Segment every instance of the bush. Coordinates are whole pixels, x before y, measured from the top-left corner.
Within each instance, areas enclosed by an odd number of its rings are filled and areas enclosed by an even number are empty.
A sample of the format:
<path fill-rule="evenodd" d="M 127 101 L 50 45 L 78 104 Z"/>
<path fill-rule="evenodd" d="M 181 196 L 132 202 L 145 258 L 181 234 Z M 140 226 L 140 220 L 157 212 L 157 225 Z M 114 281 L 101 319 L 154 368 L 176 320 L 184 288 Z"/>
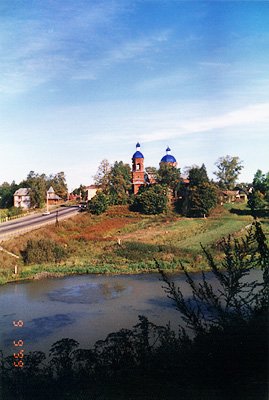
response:
<path fill-rule="evenodd" d="M 140 187 L 139 191 L 134 199 L 133 203 L 130 208 L 131 210 L 140 212 L 144 214 L 158 214 L 162 213 L 166 211 L 168 198 L 167 197 L 167 189 L 157 183 L 156 185 Z"/>
<path fill-rule="evenodd" d="M 88 209 L 90 213 L 94 214 L 99 215 L 105 212 L 107 209 L 109 205 L 109 200 L 107 196 L 101 192 L 98 192 L 88 203 Z"/>
<path fill-rule="evenodd" d="M 8 217 L 17 216 L 23 214 L 23 209 L 20 207 L 12 207 L 8 209 Z"/>
<path fill-rule="evenodd" d="M 21 253 L 25 264 L 31 264 L 35 263 L 39 264 L 51 262 L 59 263 L 68 257 L 68 252 L 65 248 L 59 245 L 53 241 L 49 239 L 43 239 L 37 240 L 29 239 L 27 243 L 25 250 Z"/>

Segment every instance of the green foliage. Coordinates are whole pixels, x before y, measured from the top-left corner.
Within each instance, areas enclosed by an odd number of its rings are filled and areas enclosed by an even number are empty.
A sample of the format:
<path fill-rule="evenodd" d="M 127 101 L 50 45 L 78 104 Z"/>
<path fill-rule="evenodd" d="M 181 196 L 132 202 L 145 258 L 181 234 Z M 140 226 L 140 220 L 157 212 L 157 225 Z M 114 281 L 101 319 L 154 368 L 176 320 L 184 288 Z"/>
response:
<path fill-rule="evenodd" d="M 254 213 L 265 208 L 266 204 L 265 197 L 259 190 L 256 190 L 252 192 L 254 193 L 250 193 L 248 197 L 248 206 L 253 212 Z"/>
<path fill-rule="evenodd" d="M 223 239 L 220 245 L 224 253 L 224 260 L 219 263 L 215 260 L 209 251 L 202 247 L 207 262 L 217 281 L 214 287 L 208 281 L 206 275 L 202 272 L 202 282 L 197 284 L 182 263 L 181 266 L 189 284 L 192 290 L 192 298 L 185 299 L 181 290 L 162 272 L 162 277 L 166 285 L 166 293 L 168 293 L 168 297 L 172 298 L 177 308 L 181 313 L 185 322 L 187 327 L 191 328 L 196 334 L 205 333 L 209 333 L 213 327 L 224 330 L 227 326 L 231 326 L 235 323 L 239 325 L 248 322 L 261 313 L 267 312 L 269 304 L 269 249 L 267 245 L 265 236 L 262 230 L 261 225 L 258 221 L 254 221 L 250 228 L 246 237 L 242 239 L 233 239 L 229 236 L 227 239 Z M 261 268 L 262 272 L 262 282 L 253 281 L 246 279 L 255 268 Z"/>
<path fill-rule="evenodd" d="M 14 207 L 9 208 L 7 214 L 8 217 L 18 216 L 23 214 L 24 211 L 23 210 L 21 207 L 16 207 L 12 206 Z"/>
<path fill-rule="evenodd" d="M 109 194 L 110 181 L 110 177 L 111 165 L 110 165 L 108 160 L 107 159 L 103 159 L 105 160 L 102 160 L 98 168 L 97 172 L 94 176 L 94 180 L 96 185 L 100 187 L 105 194 Z"/>
<path fill-rule="evenodd" d="M 239 158 L 240 157 L 235 157 L 228 155 L 224 157 L 220 157 L 215 164 L 217 166 L 218 170 L 214 172 L 218 179 L 218 183 L 221 188 L 226 189 L 233 189 L 234 186 L 243 167 L 242 162 Z"/>
<path fill-rule="evenodd" d="M 138 194 L 135 197 L 132 205 L 131 206 L 131 210 L 140 212 L 144 214 L 158 214 L 162 213 L 166 211 L 167 205 L 167 188 L 161 185 L 157 184 L 156 185 L 152 185 L 140 187 Z"/>
<path fill-rule="evenodd" d="M 63 171 L 60 172 L 54 175 L 50 175 L 47 179 L 47 183 L 46 185 L 47 189 L 51 186 L 52 186 L 54 190 L 56 195 L 57 195 L 63 199 L 67 200 L 68 190 L 65 174 Z"/>
<path fill-rule="evenodd" d="M 13 196 L 15 192 L 18 188 L 18 185 L 17 185 L 14 180 L 11 184 L 4 182 L 0 187 L 0 208 L 10 208 L 13 206 L 14 202 L 14 198 Z"/>
<path fill-rule="evenodd" d="M 82 198 L 80 199 L 85 201 L 87 196 L 86 186 L 81 184 L 79 184 L 81 185 L 77 188 L 73 190 L 72 194 L 76 195 L 81 197 Z"/>
<path fill-rule="evenodd" d="M 194 167 L 189 169 L 189 173 L 188 177 L 190 186 L 186 187 L 182 184 L 179 193 L 179 198 L 177 202 L 176 206 L 179 212 L 183 215 L 191 217 L 197 217 L 208 216 L 211 210 L 216 206 L 217 202 L 217 193 L 215 185 L 209 182 L 206 169 L 204 164 L 200 167 Z"/>
<path fill-rule="evenodd" d="M 117 160 L 111 168 L 109 175 L 109 193 L 111 204 L 127 204 L 131 190 L 132 185 L 131 184 L 131 170 L 129 165 L 122 162 L 123 161 L 117 162 Z"/>
<path fill-rule="evenodd" d="M 269 171 L 267 174 L 263 174 L 261 170 L 257 170 L 257 171 L 254 176 L 253 183 L 253 187 L 255 191 L 259 191 L 265 195 L 267 195 L 269 199 Z"/>
<path fill-rule="evenodd" d="M 31 207 L 36 207 L 40 208 L 43 207 L 46 201 L 46 190 L 48 189 L 47 184 L 46 182 L 47 178 L 45 174 L 38 174 L 33 171 L 30 171 L 26 179 L 20 185 L 21 187 L 25 187 L 30 188 L 29 194 L 30 196 L 30 201 Z"/>
<path fill-rule="evenodd" d="M 108 160 L 104 159 L 101 163 L 95 176 L 94 175 L 95 184 L 101 187 L 104 194 L 108 195 L 110 200 L 110 204 L 114 205 L 121 204 L 127 204 L 129 200 L 129 196 L 131 191 L 131 170 L 129 165 L 125 164 L 121 161 L 117 161 L 112 165 L 109 164 Z"/>
<path fill-rule="evenodd" d="M 60 196 L 61 198 L 66 199 L 67 197 L 67 187 L 66 180 L 64 172 L 60 172 L 54 175 L 47 177 L 44 173 L 42 174 L 35 173 L 34 171 L 30 171 L 26 179 L 20 183 L 19 187 L 25 187 L 30 188 L 30 199 L 31 207 L 41 208 L 45 205 L 46 201 L 47 191 L 51 185 L 54 190 L 56 195 Z"/>
<path fill-rule="evenodd" d="M 31 239 L 27 241 L 26 248 L 22 252 L 22 256 L 25 264 L 32 264 L 36 263 L 39 264 L 53 262 L 58 263 L 66 259 L 68 255 L 68 251 L 63 247 L 57 244 L 53 241 L 49 239 L 43 239 L 35 240 Z"/>
<path fill-rule="evenodd" d="M 209 183 L 202 183 L 197 186 L 190 187 L 188 194 L 188 205 L 187 216 L 192 217 L 197 217 L 208 216 L 212 208 L 216 207 L 217 201 L 217 195 L 215 186 Z"/>
<path fill-rule="evenodd" d="M 105 212 L 107 209 L 109 205 L 109 201 L 108 196 L 101 192 L 97 192 L 97 193 L 88 203 L 88 209 L 90 213 L 94 214 L 99 215 Z"/>
<path fill-rule="evenodd" d="M 146 176 L 147 177 L 149 181 L 151 177 L 154 181 L 157 181 L 158 177 L 158 171 L 156 167 L 152 167 L 150 166 L 145 168 Z"/>
<path fill-rule="evenodd" d="M 180 169 L 176 168 L 176 167 L 169 164 L 163 163 L 162 162 L 159 169 L 157 172 L 157 182 L 162 185 L 166 185 L 167 186 L 175 192 L 180 182 Z"/>
<path fill-rule="evenodd" d="M 209 181 L 205 165 L 203 163 L 202 165 L 199 169 L 199 167 L 194 167 L 190 169 L 189 168 L 188 178 L 190 182 L 190 187 L 198 186 L 205 183 L 209 183 Z"/>
<path fill-rule="evenodd" d="M 269 171 L 267 174 L 263 174 L 261 170 L 257 170 L 256 174 L 254 175 L 252 192 L 250 194 L 249 192 L 248 201 L 248 205 L 251 209 L 253 215 L 257 215 L 258 212 L 268 207 L 269 203 Z"/>

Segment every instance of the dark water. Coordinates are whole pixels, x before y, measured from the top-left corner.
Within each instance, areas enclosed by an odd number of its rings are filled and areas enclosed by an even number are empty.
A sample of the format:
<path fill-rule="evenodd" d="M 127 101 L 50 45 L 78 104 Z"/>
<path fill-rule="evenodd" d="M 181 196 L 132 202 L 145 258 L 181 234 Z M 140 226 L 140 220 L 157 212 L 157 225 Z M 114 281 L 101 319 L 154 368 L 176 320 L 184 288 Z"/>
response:
<path fill-rule="evenodd" d="M 180 322 L 179 312 L 175 310 L 173 302 L 166 297 L 158 274 L 143 274 L 141 275 L 118 276 L 90 275 L 40 280 L 22 283 L 13 283 L 0 287 L 0 347 L 6 355 L 13 354 L 14 350 L 13 340 L 23 340 L 25 352 L 36 350 L 47 351 L 54 342 L 64 337 L 76 339 L 82 347 L 91 347 L 98 339 L 104 339 L 108 333 L 117 331 L 122 328 L 130 328 L 138 322 L 138 315 L 146 315 L 153 323 L 165 325 L 170 321 L 173 328 L 177 327 Z M 187 297 L 190 293 L 183 274 L 172 276 L 181 287 Z M 23 327 L 13 327 L 13 321 L 23 320 Z M 208 278 L 214 283 L 213 277 L 209 273 Z M 200 275 L 196 274 L 194 279 L 200 279 Z"/>

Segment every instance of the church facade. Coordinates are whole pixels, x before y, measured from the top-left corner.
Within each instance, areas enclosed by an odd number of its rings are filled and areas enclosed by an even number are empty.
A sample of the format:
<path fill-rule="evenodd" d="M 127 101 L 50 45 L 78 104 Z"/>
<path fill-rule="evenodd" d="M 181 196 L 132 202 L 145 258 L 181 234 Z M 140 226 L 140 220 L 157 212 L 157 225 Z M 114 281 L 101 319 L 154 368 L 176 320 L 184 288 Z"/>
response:
<path fill-rule="evenodd" d="M 138 193 L 140 186 L 144 185 L 146 182 L 153 183 L 155 182 L 154 179 L 150 178 L 146 181 L 146 174 L 144 164 L 144 156 L 141 152 L 140 149 L 140 145 L 138 142 L 136 145 L 136 152 L 133 154 L 132 159 L 132 180 L 133 192 L 135 195 Z M 162 163 L 166 164 L 171 165 L 175 167 L 177 166 L 177 162 L 175 158 L 171 153 L 171 149 L 167 146 L 166 153 L 162 158 L 160 162 L 160 166 Z"/>

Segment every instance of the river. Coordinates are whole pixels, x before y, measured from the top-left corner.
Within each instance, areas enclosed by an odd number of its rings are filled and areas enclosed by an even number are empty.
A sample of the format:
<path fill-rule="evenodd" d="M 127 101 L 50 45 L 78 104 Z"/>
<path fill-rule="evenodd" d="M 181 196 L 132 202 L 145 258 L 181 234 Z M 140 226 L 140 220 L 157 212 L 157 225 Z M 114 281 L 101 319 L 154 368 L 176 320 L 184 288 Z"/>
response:
<path fill-rule="evenodd" d="M 54 342 L 62 338 L 70 337 L 80 342 L 80 347 L 89 348 L 99 339 L 105 339 L 108 333 L 117 331 L 122 328 L 130 328 L 138 322 L 138 315 L 146 315 L 151 322 L 162 325 L 170 323 L 175 330 L 180 322 L 180 314 L 175 308 L 173 303 L 165 294 L 158 274 L 142 274 L 140 275 L 121 275 L 117 276 L 99 275 L 86 275 L 12 283 L 0 287 L 0 349 L 4 350 L 4 355 L 14 354 L 14 340 L 23 340 L 25 353 L 35 350 L 47 351 Z M 181 287 L 186 297 L 191 293 L 183 274 L 177 274 L 172 277 Z M 13 321 L 23 321 L 23 327 L 15 327 Z M 208 279 L 214 284 L 213 274 L 207 274 Z M 195 279 L 200 279 L 200 274 L 194 274 Z"/>

